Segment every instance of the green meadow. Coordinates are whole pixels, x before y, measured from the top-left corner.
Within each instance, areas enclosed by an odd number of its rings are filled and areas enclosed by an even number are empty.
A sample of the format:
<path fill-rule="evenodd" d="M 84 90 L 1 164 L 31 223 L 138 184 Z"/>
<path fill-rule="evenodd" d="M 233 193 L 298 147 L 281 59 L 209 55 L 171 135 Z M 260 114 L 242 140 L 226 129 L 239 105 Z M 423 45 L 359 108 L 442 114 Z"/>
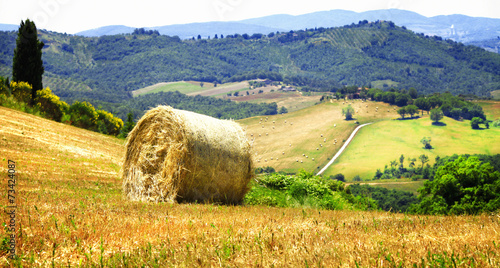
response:
<path fill-rule="evenodd" d="M 179 81 L 180 82 L 160 83 L 147 87 L 132 92 L 135 97 L 146 94 L 161 92 L 172 92 L 179 91 L 180 93 L 187 94 L 199 91 L 202 91 L 213 87 L 213 84 L 209 83 L 204 83 L 204 87 L 201 87 L 199 82 L 195 82 Z"/>
<path fill-rule="evenodd" d="M 390 165 L 390 161 L 398 160 L 402 153 L 407 158 L 417 158 L 417 165 L 419 167 L 418 156 L 425 154 L 430 158 L 429 164 L 433 164 L 436 157 L 441 157 L 456 154 L 500 154 L 500 147 L 498 143 L 500 136 L 500 129 L 496 128 L 475 130 L 471 129 L 469 120 L 459 121 L 446 117 L 442 121 L 443 125 L 433 125 L 428 116 L 419 119 L 407 120 L 397 120 L 381 121 L 362 128 L 343 154 L 337 160 L 325 173 L 326 176 L 341 173 L 345 175 L 347 180 L 351 180 L 355 175 L 359 175 L 363 180 L 372 179 L 377 169 L 383 170 L 385 165 Z M 424 137 L 431 137 L 433 149 L 424 149 L 420 141 Z M 408 162 L 404 162 L 406 167 Z"/>

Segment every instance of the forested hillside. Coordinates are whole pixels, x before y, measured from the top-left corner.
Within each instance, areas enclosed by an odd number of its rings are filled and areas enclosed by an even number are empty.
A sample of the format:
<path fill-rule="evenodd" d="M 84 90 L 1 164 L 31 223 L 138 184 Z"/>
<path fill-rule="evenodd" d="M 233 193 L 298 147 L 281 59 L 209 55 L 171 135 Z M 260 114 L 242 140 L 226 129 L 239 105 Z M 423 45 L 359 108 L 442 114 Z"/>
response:
<path fill-rule="evenodd" d="M 220 36 L 210 39 L 182 40 L 177 37 L 163 36 L 154 31 L 137 31 L 133 34 L 108 36 L 90 38 L 49 32 L 40 32 L 40 38 L 45 44 L 43 57 L 45 69 L 44 86 L 48 86 L 64 100 L 71 101 L 75 99 L 118 103 L 131 99 L 130 91 L 161 82 L 188 80 L 211 82 L 220 82 L 259 78 L 267 78 L 304 87 L 308 90 L 323 91 L 335 91 L 343 85 L 370 86 L 376 84 L 387 87 L 396 85 L 400 88 L 415 88 L 422 93 L 443 92 L 448 91 L 454 94 L 474 94 L 488 97 L 490 91 L 500 89 L 500 55 L 488 52 L 476 47 L 463 45 L 449 40 L 417 34 L 388 22 L 364 23 L 337 28 L 323 28 L 277 33 Z M 16 32 L 0 32 L 0 75 L 9 75 L 15 43 Z"/>

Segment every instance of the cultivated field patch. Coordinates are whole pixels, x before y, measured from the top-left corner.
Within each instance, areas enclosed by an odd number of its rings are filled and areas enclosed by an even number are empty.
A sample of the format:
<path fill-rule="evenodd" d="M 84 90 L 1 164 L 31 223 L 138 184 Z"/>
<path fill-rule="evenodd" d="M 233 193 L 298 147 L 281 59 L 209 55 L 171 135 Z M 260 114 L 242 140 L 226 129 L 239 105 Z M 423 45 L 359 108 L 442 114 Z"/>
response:
<path fill-rule="evenodd" d="M 355 175 L 360 175 L 364 179 L 372 179 L 377 169 L 383 170 L 385 165 L 389 165 L 390 161 L 397 160 L 402 154 L 406 157 L 418 158 L 421 154 L 426 154 L 430 160 L 429 164 L 433 164 L 437 156 L 443 157 L 455 154 L 495 154 L 500 153 L 500 146 L 491 146 L 497 143 L 500 136 L 500 129 L 496 128 L 477 130 L 471 129 L 469 120 L 459 121 L 446 117 L 442 121 L 445 126 L 434 126 L 427 115 L 422 118 L 411 120 L 393 120 L 378 122 L 363 128 L 346 150 L 332 166 L 326 171 L 324 175 L 344 174 L 348 179 L 352 179 Z M 430 150 L 424 149 L 420 141 L 424 137 L 431 137 L 431 144 L 434 148 Z"/>
<path fill-rule="evenodd" d="M 253 143 L 253 153 L 256 165 L 260 167 L 271 166 L 278 170 L 296 172 L 301 169 L 317 172 L 340 149 L 343 143 L 357 126 L 356 121 L 361 124 L 396 117 L 396 113 L 393 107 L 383 103 L 369 102 L 364 102 L 360 100 L 346 101 L 339 100 L 320 104 L 299 111 L 278 115 L 255 117 L 238 121 L 246 127 L 248 137 Z M 341 112 L 342 108 L 350 104 L 353 106 L 356 112 L 353 120 L 346 121 Z"/>
<path fill-rule="evenodd" d="M 146 94 L 161 92 L 171 92 L 178 91 L 184 94 L 189 94 L 195 92 L 202 91 L 213 88 L 213 83 L 203 83 L 203 87 L 200 82 L 190 81 L 179 81 L 177 82 L 164 82 L 160 83 L 136 90 L 132 91 L 132 95 L 135 97 Z"/>

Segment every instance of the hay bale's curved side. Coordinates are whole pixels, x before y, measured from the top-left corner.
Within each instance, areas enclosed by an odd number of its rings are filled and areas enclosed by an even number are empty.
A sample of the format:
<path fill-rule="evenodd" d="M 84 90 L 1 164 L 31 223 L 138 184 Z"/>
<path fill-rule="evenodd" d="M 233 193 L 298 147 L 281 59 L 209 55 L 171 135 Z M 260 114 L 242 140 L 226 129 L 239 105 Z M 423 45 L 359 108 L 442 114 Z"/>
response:
<path fill-rule="evenodd" d="M 147 112 L 139 121 L 127 138 L 126 153 L 122 171 L 124 193 L 129 199 L 174 202 L 192 201 L 207 202 L 240 203 L 248 189 L 248 184 L 253 175 L 253 166 L 250 151 L 250 147 L 243 130 L 236 122 L 225 120 L 220 120 L 191 112 L 179 110 L 166 106 L 160 106 Z"/>

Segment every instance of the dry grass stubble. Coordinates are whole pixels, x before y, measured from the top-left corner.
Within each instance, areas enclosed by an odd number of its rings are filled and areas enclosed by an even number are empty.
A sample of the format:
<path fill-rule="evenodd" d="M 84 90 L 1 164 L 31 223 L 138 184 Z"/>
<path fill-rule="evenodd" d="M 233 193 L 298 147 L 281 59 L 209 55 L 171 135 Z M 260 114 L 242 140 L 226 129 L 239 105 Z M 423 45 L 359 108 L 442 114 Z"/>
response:
<path fill-rule="evenodd" d="M 16 160 L 19 175 L 17 220 L 19 224 L 17 251 L 23 258 L 19 263 L 26 267 L 71 266 L 134 266 L 267 266 L 311 266 L 354 267 L 356 262 L 362 267 L 382 267 L 402 263 L 404 267 L 415 263 L 428 265 L 430 261 L 454 254 L 457 267 L 469 267 L 472 257 L 476 267 L 499 267 L 500 217 L 496 215 L 439 217 L 435 216 L 408 216 L 383 212 L 327 211 L 273 208 L 253 206 L 224 206 L 193 204 L 146 203 L 123 200 L 119 170 L 119 160 L 124 152 L 123 141 L 95 133 L 60 124 L 0 107 L 0 150 L 2 158 Z M 12 264 L 2 251 L 0 258 L 0 265 L 5 266 Z M 6 161 L 2 161 L 0 175 L 5 178 Z M 89 150 L 91 155 L 78 155 L 79 150 Z M 44 136 L 46 144 L 36 140 L 37 136 Z M 6 191 L 2 189 L 2 199 L 7 200 Z M 5 237 L 5 230 L 1 228 L 0 237 Z M 57 147 L 57 142 L 67 147 Z M 75 151 L 67 151 L 69 146 Z"/>

